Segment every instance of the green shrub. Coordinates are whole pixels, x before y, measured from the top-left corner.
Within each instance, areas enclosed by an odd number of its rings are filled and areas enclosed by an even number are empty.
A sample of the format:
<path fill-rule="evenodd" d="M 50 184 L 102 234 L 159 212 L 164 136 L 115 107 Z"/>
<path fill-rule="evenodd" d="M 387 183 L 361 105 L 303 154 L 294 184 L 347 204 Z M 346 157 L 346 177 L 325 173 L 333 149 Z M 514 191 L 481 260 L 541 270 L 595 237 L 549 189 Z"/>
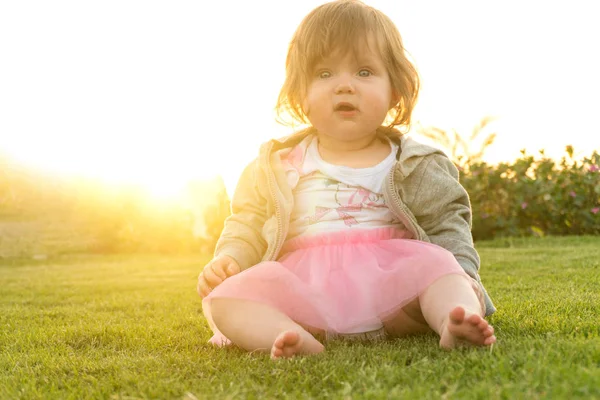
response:
<path fill-rule="evenodd" d="M 567 145 L 566 154 L 558 163 L 545 156 L 544 152 L 540 150 L 540 157 L 536 158 L 522 150 L 522 156 L 513 163 L 501 163 L 495 166 L 482 162 L 478 162 L 461 169 L 461 182 L 469 193 L 473 209 L 473 235 L 476 240 L 510 236 L 527 236 L 600 234 L 600 155 L 595 150 L 591 156 L 578 160 L 574 160 L 572 147 Z"/>
<path fill-rule="evenodd" d="M 177 253 L 194 252 L 210 253 L 223 227 L 223 222 L 229 214 L 229 200 L 225 191 L 205 192 L 202 187 L 198 199 L 217 197 L 215 201 L 206 201 L 193 210 L 177 204 L 157 203 L 137 188 L 114 187 L 91 181 L 60 180 L 31 170 L 25 170 L 0 158 L 0 258 L 40 256 L 76 252 L 95 252 L 102 253 L 125 252 Z M 573 158 L 573 148 L 568 146 L 565 155 L 558 163 L 546 157 L 542 151 L 537 159 L 522 150 L 522 156 L 514 162 L 489 165 L 485 162 L 457 163 L 461 172 L 461 181 L 469 193 L 473 209 L 473 235 L 476 240 L 512 236 L 527 236 L 600 234 L 600 155 L 597 151 L 579 161 Z M 203 229 L 196 229 L 199 221 Z"/>

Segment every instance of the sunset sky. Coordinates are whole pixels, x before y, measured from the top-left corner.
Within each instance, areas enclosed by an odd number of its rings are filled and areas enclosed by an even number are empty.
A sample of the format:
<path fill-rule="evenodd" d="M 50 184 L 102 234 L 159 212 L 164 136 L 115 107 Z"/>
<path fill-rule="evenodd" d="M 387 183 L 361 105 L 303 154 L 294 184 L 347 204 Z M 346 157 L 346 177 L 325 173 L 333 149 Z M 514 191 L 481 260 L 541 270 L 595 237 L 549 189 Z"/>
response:
<path fill-rule="evenodd" d="M 322 1 L 161 1 L 55 1 L 6 1 L 0 3 L 0 153 L 51 172 L 98 177 L 111 181 L 139 183 L 160 194 L 174 193 L 190 179 L 206 179 L 221 173 L 230 192 L 245 164 L 255 156 L 260 142 L 292 131 L 275 123 L 273 109 L 283 77 L 287 43 L 301 19 Z M 491 114 L 500 118 L 491 128 L 498 132 L 498 140 L 485 157 L 491 162 L 515 159 L 523 147 L 534 153 L 543 148 L 552 156 L 561 156 L 569 143 L 583 156 L 600 149 L 600 96 L 600 59 L 597 55 L 600 35 L 595 2 L 589 1 L 365 1 L 387 13 L 397 25 L 421 75 L 423 86 L 414 121 L 467 133 L 483 117 Z"/>

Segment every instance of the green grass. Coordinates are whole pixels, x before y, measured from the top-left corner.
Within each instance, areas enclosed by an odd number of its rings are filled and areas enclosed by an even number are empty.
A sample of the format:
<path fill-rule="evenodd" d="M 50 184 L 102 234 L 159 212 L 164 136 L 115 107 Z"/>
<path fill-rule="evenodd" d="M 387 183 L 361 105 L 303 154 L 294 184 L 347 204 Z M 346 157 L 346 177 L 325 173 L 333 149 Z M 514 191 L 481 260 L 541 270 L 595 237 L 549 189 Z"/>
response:
<path fill-rule="evenodd" d="M 374 344 L 329 343 L 323 355 L 273 363 L 264 355 L 212 348 L 206 343 L 210 336 L 195 289 L 196 275 L 206 259 L 183 256 L 73 256 L 43 261 L 3 261 L 0 265 L 0 399 L 74 398 L 133 399 L 298 398 L 477 398 L 481 399 L 600 398 L 600 237 L 531 239 L 506 239 L 476 244 L 483 259 L 482 277 L 499 310 L 491 319 L 499 339 L 493 350 L 469 349 L 447 352 L 440 350 L 433 335 Z"/>

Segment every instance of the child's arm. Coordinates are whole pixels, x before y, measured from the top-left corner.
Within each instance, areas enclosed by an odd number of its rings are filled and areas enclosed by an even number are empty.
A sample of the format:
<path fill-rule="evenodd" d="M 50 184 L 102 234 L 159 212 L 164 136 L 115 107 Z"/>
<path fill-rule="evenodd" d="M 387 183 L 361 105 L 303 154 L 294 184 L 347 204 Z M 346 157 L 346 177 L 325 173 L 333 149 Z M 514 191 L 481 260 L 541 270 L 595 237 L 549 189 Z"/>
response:
<path fill-rule="evenodd" d="M 465 189 L 458 181 L 459 177 L 458 170 L 446 156 L 436 154 L 423 161 L 418 188 L 409 207 L 413 211 L 418 223 L 428 236 L 431 242 L 452 252 L 459 263 L 468 274 L 479 281 L 478 272 L 480 262 L 480 258 L 474 247 L 471 231 L 472 215 L 469 198 Z"/>
<path fill-rule="evenodd" d="M 260 262 L 268 246 L 260 233 L 266 220 L 266 199 L 259 193 L 257 178 L 258 162 L 255 160 L 246 167 L 239 180 L 231 202 L 231 209 L 232 213 L 225 222 L 224 228 L 216 246 L 214 257 L 229 256 L 239 265 L 240 269 L 244 270 Z"/>

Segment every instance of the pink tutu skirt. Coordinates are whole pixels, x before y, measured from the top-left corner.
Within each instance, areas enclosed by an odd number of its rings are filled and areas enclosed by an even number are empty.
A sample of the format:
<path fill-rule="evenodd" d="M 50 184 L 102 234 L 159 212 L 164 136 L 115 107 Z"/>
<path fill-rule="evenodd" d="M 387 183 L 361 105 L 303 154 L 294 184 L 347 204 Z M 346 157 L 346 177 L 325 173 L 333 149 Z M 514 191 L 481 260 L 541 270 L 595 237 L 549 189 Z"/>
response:
<path fill-rule="evenodd" d="M 385 321 L 391 318 L 404 306 L 419 296 L 428 286 L 441 277 L 448 274 L 466 274 L 450 252 L 436 245 L 406 238 L 407 232 L 389 228 L 378 228 L 367 230 L 351 230 L 292 239 L 286 242 L 282 250 L 283 256 L 276 262 L 262 262 L 228 279 L 214 289 L 203 301 L 203 311 L 214 334 L 209 342 L 219 345 L 230 343 L 214 324 L 210 311 L 211 300 L 217 298 L 232 298 L 258 302 L 269 305 L 279 310 L 304 327 L 334 334 L 354 333 L 380 329 Z"/>

